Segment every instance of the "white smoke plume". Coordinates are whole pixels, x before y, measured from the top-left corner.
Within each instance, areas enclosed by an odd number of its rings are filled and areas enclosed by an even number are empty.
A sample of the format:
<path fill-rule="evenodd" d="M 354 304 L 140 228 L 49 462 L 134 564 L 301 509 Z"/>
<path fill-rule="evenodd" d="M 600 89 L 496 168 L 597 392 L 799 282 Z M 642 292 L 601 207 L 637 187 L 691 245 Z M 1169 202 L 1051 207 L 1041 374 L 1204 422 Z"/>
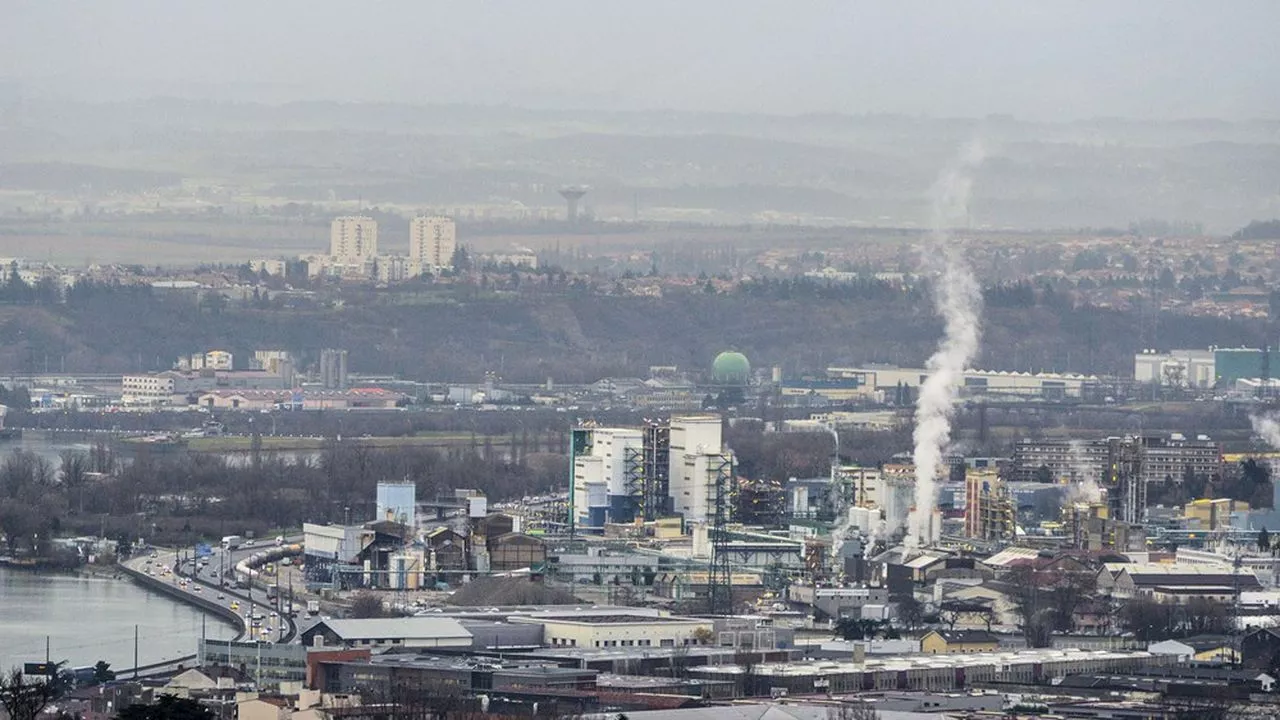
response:
<path fill-rule="evenodd" d="M 1102 489 L 1100 485 L 1097 470 L 1089 461 L 1085 452 L 1083 440 L 1073 439 L 1069 441 L 1069 456 L 1072 467 L 1071 485 L 1066 489 L 1066 501 L 1070 503 L 1084 502 L 1093 504 L 1102 501 Z"/>
<path fill-rule="evenodd" d="M 844 509 L 831 533 L 832 541 L 832 553 L 831 564 L 838 568 L 843 568 L 843 548 L 854 525 L 853 514 L 853 507 Z"/>
<path fill-rule="evenodd" d="M 937 349 L 926 363 L 927 376 L 920 388 L 915 411 L 914 449 L 915 479 L 914 510 L 909 514 L 906 544 L 910 547 L 936 542 L 941 532 L 934 522 L 934 510 L 937 503 L 936 478 L 943 465 L 943 451 L 949 441 L 955 401 L 962 374 L 977 354 L 980 337 L 981 288 L 951 234 L 951 228 L 967 222 L 972 173 L 985 157 L 983 147 L 976 142 L 965 147 L 955 162 L 940 175 L 933 189 L 933 233 L 925 254 L 926 259 L 935 258 L 942 264 L 934 283 L 934 306 L 944 321 L 944 334 Z"/>
<path fill-rule="evenodd" d="M 1274 449 L 1280 450 L 1280 417 L 1273 413 L 1261 415 L 1250 415 L 1250 421 L 1254 432 L 1259 436 L 1270 446 Z"/>

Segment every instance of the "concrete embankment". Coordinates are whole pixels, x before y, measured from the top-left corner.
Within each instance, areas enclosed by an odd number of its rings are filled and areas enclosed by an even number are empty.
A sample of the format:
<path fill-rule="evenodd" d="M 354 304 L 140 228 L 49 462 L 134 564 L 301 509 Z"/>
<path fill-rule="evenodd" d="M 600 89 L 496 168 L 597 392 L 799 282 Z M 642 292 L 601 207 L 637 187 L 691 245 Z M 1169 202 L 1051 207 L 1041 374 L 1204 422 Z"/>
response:
<path fill-rule="evenodd" d="M 169 596 L 177 600 L 194 606 L 210 614 L 234 627 L 239 633 L 234 640 L 242 640 L 245 634 L 245 627 L 243 621 L 236 612 L 213 601 L 185 591 L 169 582 L 129 567 L 121 562 L 117 567 L 126 575 L 139 584 L 143 586 Z"/>

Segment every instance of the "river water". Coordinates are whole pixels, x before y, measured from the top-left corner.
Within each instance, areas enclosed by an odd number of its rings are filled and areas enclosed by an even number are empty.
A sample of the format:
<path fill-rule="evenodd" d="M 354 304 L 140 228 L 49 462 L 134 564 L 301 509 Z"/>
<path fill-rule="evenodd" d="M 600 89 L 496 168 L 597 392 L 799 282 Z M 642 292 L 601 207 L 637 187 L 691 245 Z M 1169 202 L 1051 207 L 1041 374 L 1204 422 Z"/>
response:
<path fill-rule="evenodd" d="M 133 667 L 135 624 L 138 629 L 138 660 L 143 665 L 196 653 L 202 629 L 210 639 L 231 639 L 236 631 L 213 616 L 208 616 L 194 607 L 146 589 L 125 578 L 95 577 L 37 573 L 0 567 L 0 672 L 18 663 L 44 661 L 47 635 L 52 661 L 67 660 L 71 666 L 91 665 L 104 659 L 117 669 Z M 57 468 L 62 450 L 89 451 L 89 443 L 54 443 L 27 436 L 20 440 L 0 443 L 0 458 L 20 447 L 47 458 Z"/>
<path fill-rule="evenodd" d="M 71 666 L 93 665 L 97 660 L 108 660 L 114 669 L 133 667 L 134 627 L 138 628 L 138 660 L 143 665 L 195 653 L 202 631 L 211 639 L 232 639 L 236 633 L 229 625 L 191 606 L 139 586 L 126 578 L 90 577 L 56 574 L 37 574 L 28 571 L 0 568 L 0 671 L 19 663 L 44 661 L 47 635 L 52 661 L 68 660 Z"/>

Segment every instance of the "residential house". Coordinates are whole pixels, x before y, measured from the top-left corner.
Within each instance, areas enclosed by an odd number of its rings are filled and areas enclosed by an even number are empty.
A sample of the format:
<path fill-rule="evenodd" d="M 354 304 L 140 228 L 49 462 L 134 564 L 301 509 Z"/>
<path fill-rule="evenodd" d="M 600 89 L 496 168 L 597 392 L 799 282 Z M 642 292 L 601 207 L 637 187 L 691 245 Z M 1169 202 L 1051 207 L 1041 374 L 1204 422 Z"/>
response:
<path fill-rule="evenodd" d="M 1260 628 L 1245 635 L 1240 642 L 1240 662 L 1246 669 L 1270 671 L 1280 666 L 1280 628 Z"/>
<path fill-rule="evenodd" d="M 921 652 L 927 654 L 963 654 L 985 652 L 995 652 L 999 647 L 999 640 L 997 636 L 989 632 L 978 630 L 947 631 L 939 630 L 933 630 L 922 637 L 920 642 Z"/>

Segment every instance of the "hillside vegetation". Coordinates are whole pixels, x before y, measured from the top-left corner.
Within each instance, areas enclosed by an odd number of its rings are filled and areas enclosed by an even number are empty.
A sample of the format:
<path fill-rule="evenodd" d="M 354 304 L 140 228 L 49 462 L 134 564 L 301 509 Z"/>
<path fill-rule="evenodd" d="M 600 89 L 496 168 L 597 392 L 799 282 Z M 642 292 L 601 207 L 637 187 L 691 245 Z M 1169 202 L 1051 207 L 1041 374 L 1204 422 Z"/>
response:
<path fill-rule="evenodd" d="M 806 297 L 739 291 L 726 294 L 695 292 L 659 298 L 622 297 L 583 291 L 531 294 L 478 293 L 472 288 L 352 294 L 342 303 L 315 303 L 301 307 L 228 301 L 132 288 L 75 289 L 65 303 L 0 305 L 0 372 L 21 374 L 54 371 L 108 373 L 167 368 L 179 354 L 222 347 L 243 358 L 260 348 L 288 348 L 312 363 L 322 347 L 348 348 L 352 372 L 396 374 L 419 380 L 478 381 L 488 369 L 511 381 L 590 382 L 604 376 L 643 374 L 649 365 L 670 364 L 696 369 L 707 367 L 717 351 L 733 347 L 747 354 L 757 367 L 781 365 L 790 373 L 814 371 L 833 364 L 878 362 L 917 366 L 925 361 L 941 331 L 927 294 Z M 1069 302 L 1034 295 L 1009 302 L 999 292 L 989 293 L 979 365 L 993 369 L 1131 374 L 1132 354 L 1144 346 L 1144 325 L 1138 313 L 1074 306 Z M 1263 321 L 1181 317 L 1154 327 L 1161 347 L 1258 344 L 1265 342 Z"/>

